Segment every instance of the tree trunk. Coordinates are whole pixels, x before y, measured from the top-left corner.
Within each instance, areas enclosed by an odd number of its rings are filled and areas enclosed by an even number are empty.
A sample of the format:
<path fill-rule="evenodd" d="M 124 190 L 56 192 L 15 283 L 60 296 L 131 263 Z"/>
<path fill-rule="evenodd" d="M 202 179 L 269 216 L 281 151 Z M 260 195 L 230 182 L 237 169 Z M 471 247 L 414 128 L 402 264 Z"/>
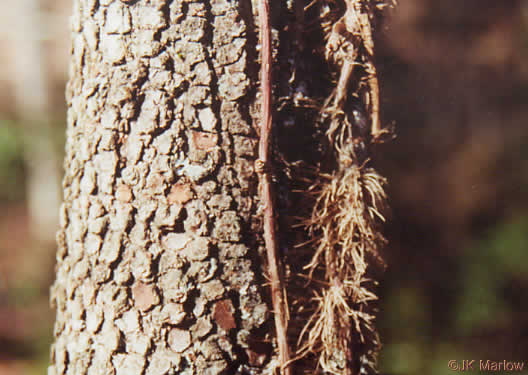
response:
<path fill-rule="evenodd" d="M 58 236 L 57 273 L 51 296 L 57 310 L 50 374 L 140 375 L 184 374 L 259 373 L 270 362 L 272 321 L 264 293 L 262 266 L 261 218 L 257 211 L 257 177 L 253 170 L 257 140 L 249 113 L 254 97 L 257 70 L 248 63 L 247 22 L 254 16 L 237 1 L 74 0 L 72 60 L 67 95 L 69 105 L 63 205 Z"/>

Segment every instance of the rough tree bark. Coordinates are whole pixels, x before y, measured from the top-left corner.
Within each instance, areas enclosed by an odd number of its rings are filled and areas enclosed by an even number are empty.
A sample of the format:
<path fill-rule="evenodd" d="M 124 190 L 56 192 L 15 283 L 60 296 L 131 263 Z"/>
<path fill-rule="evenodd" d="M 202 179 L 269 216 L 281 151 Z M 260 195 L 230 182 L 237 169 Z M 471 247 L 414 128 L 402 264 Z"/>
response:
<path fill-rule="evenodd" d="M 126 375 L 179 373 L 183 374 L 258 373 L 271 361 L 267 323 L 271 322 L 268 305 L 263 298 L 265 278 L 259 273 L 262 255 L 261 222 L 257 202 L 257 177 L 253 170 L 257 140 L 250 116 L 251 91 L 246 22 L 253 17 L 250 7 L 244 8 L 239 1 L 138 0 L 74 0 L 73 45 L 67 99 L 69 104 L 64 186 L 64 200 L 58 237 L 57 274 L 51 297 L 57 309 L 55 337 L 49 374 L 109 374 Z"/>

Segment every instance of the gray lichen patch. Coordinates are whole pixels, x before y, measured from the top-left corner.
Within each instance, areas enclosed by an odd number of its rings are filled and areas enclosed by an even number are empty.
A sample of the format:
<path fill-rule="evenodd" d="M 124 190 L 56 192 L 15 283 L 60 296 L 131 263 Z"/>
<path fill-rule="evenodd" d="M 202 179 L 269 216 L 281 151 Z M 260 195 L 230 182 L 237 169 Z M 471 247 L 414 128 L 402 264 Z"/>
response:
<path fill-rule="evenodd" d="M 108 6 L 106 13 L 106 22 L 104 30 L 107 34 L 112 34 L 114 33 L 123 34 L 127 33 L 131 31 L 131 17 L 129 8 L 123 5 L 119 2 L 113 2 Z"/>
<path fill-rule="evenodd" d="M 196 322 L 192 327 L 191 325 L 191 332 L 192 336 L 198 338 L 202 338 L 204 337 L 212 331 L 213 327 L 213 325 L 209 318 L 210 317 L 201 317 L 203 318 L 198 318 Z"/>
<path fill-rule="evenodd" d="M 161 311 L 163 321 L 168 323 L 172 325 L 177 325 L 181 323 L 185 318 L 187 313 L 184 310 L 184 305 L 176 303 L 169 303 L 164 305 Z"/>
<path fill-rule="evenodd" d="M 173 356 L 175 355 L 166 351 L 168 350 L 158 350 L 153 353 L 150 359 L 149 364 L 146 371 L 146 375 L 154 375 L 167 374 L 171 368 L 177 368 L 181 358 Z M 177 358 L 177 360 L 174 359 Z"/>
<path fill-rule="evenodd" d="M 191 345 L 191 337 L 190 332 L 182 329 L 176 328 L 172 328 L 168 334 L 168 342 L 170 349 L 177 353 L 181 353 Z"/>
<path fill-rule="evenodd" d="M 210 247 L 212 242 L 206 237 L 199 237 L 195 238 L 186 244 L 181 254 L 184 258 L 190 261 L 198 261 L 206 259 L 209 255 Z"/>
<path fill-rule="evenodd" d="M 209 301 L 213 301 L 218 299 L 222 297 L 225 291 L 225 289 L 221 281 L 219 280 L 212 280 L 207 282 L 200 285 L 200 288 L 201 292 L 205 298 Z"/>
<path fill-rule="evenodd" d="M 112 363 L 115 369 L 115 375 L 142 375 L 145 364 L 145 357 L 138 354 L 128 353 L 126 354 L 117 354 L 112 357 Z"/>
<path fill-rule="evenodd" d="M 244 96 L 246 92 L 249 85 L 248 79 L 245 73 L 241 72 L 234 72 L 234 73 L 222 75 L 219 81 L 219 93 L 221 97 L 230 100 L 236 100 Z"/>
<path fill-rule="evenodd" d="M 240 219 L 235 211 L 223 211 L 215 221 L 215 226 L 213 232 L 213 236 L 219 240 L 224 241 L 229 241 L 236 242 L 240 240 L 240 230 L 241 232 Z"/>

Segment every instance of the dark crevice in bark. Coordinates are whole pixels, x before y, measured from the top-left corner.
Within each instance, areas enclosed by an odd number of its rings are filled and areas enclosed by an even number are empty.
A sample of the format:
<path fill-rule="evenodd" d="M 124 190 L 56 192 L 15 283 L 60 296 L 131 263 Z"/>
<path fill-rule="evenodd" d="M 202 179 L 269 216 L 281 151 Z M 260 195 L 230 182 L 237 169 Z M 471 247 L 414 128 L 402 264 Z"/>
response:
<path fill-rule="evenodd" d="M 246 26 L 245 34 L 247 42 L 244 47 L 244 51 L 247 57 L 246 70 L 249 77 L 252 77 L 251 84 L 247 91 L 246 96 L 253 107 L 249 106 L 240 111 L 244 120 L 249 124 L 254 125 L 258 105 L 256 105 L 259 91 L 259 85 L 258 81 L 260 67 L 259 62 L 259 54 L 255 47 L 258 43 L 258 28 L 255 22 L 255 12 L 251 0 L 241 0 L 239 4 L 240 13 L 239 14 Z M 252 132 L 249 136 L 258 137 L 259 129 L 253 126 L 251 126 Z"/>
<path fill-rule="evenodd" d="M 120 241 L 120 245 L 119 254 L 115 261 L 111 262 L 108 266 L 110 270 L 111 274 L 110 275 L 110 279 L 113 279 L 114 277 L 114 271 L 115 273 L 118 265 L 122 260 L 124 247 L 122 243 Z M 128 284 L 132 284 L 132 282 L 130 280 Z"/>
<path fill-rule="evenodd" d="M 230 291 L 228 294 L 228 298 L 232 301 L 235 312 L 235 319 L 237 328 L 229 331 L 228 335 L 231 339 L 233 343 L 237 343 L 237 334 L 241 326 L 242 318 L 240 315 L 240 305 L 239 301 L 240 297 L 239 293 L 235 291 Z M 239 373 L 241 367 L 244 363 L 248 363 L 247 360 L 248 360 L 246 352 L 240 345 L 233 345 L 232 351 L 236 354 L 237 359 L 231 362 L 227 369 L 225 371 L 226 374 L 234 374 Z"/>
<path fill-rule="evenodd" d="M 220 103 L 218 99 L 218 77 L 215 71 L 213 61 L 213 53 L 215 52 L 210 49 L 205 49 L 205 60 L 211 72 L 211 82 L 209 86 L 211 93 L 211 103 L 210 108 L 212 108 L 214 113 L 220 114 Z M 203 40 L 204 43 L 209 46 L 213 46 L 213 27 L 214 17 L 211 11 L 211 6 L 210 2 L 205 2 L 204 6 L 206 10 L 206 14 L 205 17 L 207 21 L 207 27 L 205 28 Z M 218 132 L 219 144 L 222 144 L 222 138 L 221 132 Z"/>

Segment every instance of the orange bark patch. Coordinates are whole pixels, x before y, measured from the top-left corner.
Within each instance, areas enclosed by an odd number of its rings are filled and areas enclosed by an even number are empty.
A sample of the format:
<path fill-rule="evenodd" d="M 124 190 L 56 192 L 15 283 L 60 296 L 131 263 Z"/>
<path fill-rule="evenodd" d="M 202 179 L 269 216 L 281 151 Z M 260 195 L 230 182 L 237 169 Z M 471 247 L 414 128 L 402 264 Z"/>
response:
<path fill-rule="evenodd" d="M 116 196 L 117 200 L 121 202 L 126 203 L 130 202 L 132 198 L 132 193 L 130 187 L 124 184 L 121 185 L 120 184 L 116 190 Z"/>
<path fill-rule="evenodd" d="M 169 202 L 175 204 L 183 204 L 187 202 L 193 198 L 193 194 L 190 185 L 188 184 L 179 183 L 174 185 L 171 189 L 168 198 Z"/>
<path fill-rule="evenodd" d="M 153 173 L 148 176 L 147 181 L 147 188 L 156 190 L 161 188 L 163 185 L 164 181 L 163 176 L 157 173 Z"/>
<path fill-rule="evenodd" d="M 193 131 L 192 133 L 192 137 L 193 143 L 197 149 L 208 150 L 212 148 L 217 145 L 218 139 L 218 135 L 213 133 L 201 132 L 197 131 Z"/>
<path fill-rule="evenodd" d="M 234 317 L 234 308 L 232 304 L 231 300 L 227 299 L 226 300 L 222 300 L 215 303 L 213 309 L 213 318 L 220 328 L 228 332 L 231 329 L 236 328 L 236 323 Z"/>
<path fill-rule="evenodd" d="M 151 307 L 159 302 L 159 298 L 153 286 L 137 281 L 132 288 L 132 294 L 136 307 L 142 311 L 146 311 Z"/>

